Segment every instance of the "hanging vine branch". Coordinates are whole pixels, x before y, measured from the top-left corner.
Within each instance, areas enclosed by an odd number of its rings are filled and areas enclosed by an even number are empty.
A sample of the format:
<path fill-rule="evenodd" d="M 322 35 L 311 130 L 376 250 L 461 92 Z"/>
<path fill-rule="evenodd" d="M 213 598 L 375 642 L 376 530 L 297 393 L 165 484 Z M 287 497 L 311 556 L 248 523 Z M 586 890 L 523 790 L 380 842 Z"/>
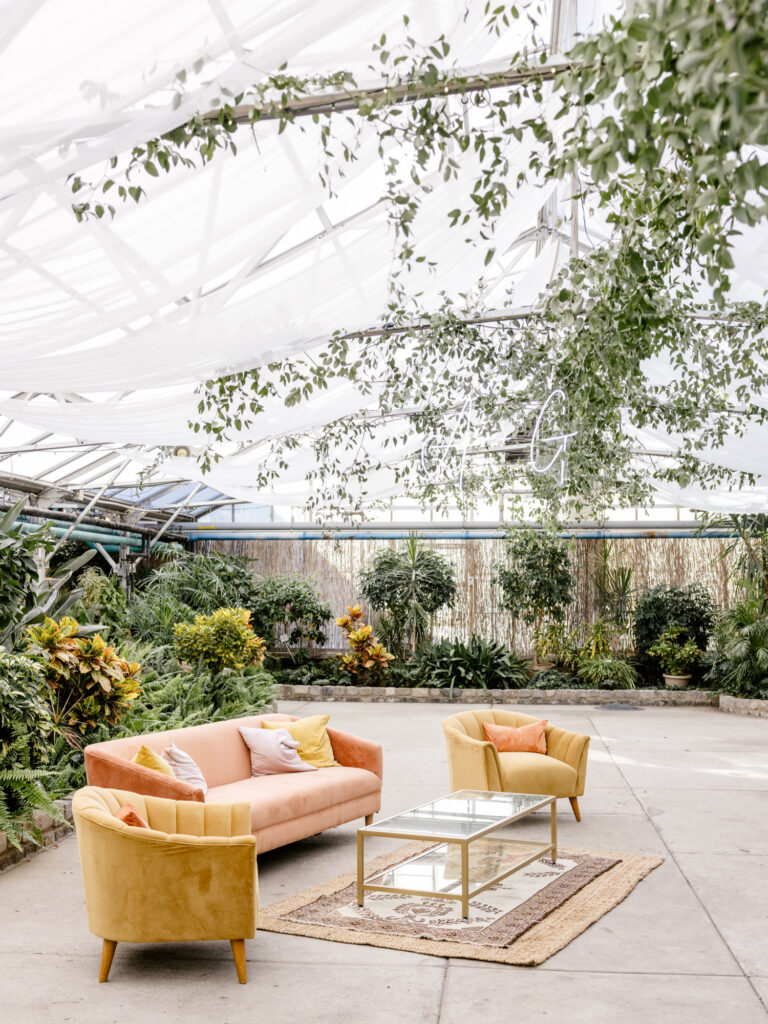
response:
<path fill-rule="evenodd" d="M 653 468 L 661 479 L 742 482 L 738 475 L 699 460 L 701 453 L 766 417 L 756 398 L 767 386 L 763 336 L 766 314 L 761 303 L 728 303 L 734 244 L 740 233 L 768 217 L 768 167 L 755 147 L 768 144 L 768 26 L 762 0 L 702 0 L 693 11 L 686 0 L 643 0 L 599 33 L 574 45 L 561 68 L 521 52 L 510 59 L 508 69 L 486 79 L 456 69 L 447 39 L 422 47 L 411 37 L 391 52 L 383 35 L 373 49 L 375 66 L 387 85 L 365 92 L 347 72 L 303 79 L 282 69 L 246 93 L 133 150 L 98 189 L 139 203 L 148 177 L 233 152 L 240 125 L 276 121 L 279 131 L 317 131 L 321 155 L 317 173 L 330 193 L 358 152 L 362 135 L 374 131 L 386 179 L 385 198 L 397 245 L 387 322 L 399 331 L 347 339 L 340 330 L 314 359 L 289 360 L 204 384 L 200 391 L 201 465 L 207 469 L 226 443 L 257 422 L 266 398 L 296 404 L 338 380 L 358 389 L 373 408 L 301 436 L 273 437 L 263 468 L 265 487 L 287 463 L 285 454 L 300 445 L 313 452 L 314 505 L 336 509 L 365 500 L 366 479 L 389 462 L 400 486 L 430 503 L 457 497 L 456 473 L 439 482 L 411 442 L 414 436 L 442 447 L 448 465 L 457 466 L 471 446 L 473 459 L 461 478 L 461 500 L 470 501 L 522 481 L 548 506 L 647 501 L 652 486 L 647 458 L 639 458 L 636 432 L 647 426 L 682 438 L 675 458 Z M 434 255 L 422 251 L 417 232 L 419 208 L 439 179 L 454 180 L 471 159 L 476 170 L 460 204 L 448 214 L 450 223 L 494 259 L 495 229 L 523 181 L 577 182 L 583 209 L 600 208 L 611 231 L 611 240 L 572 258 L 550 286 L 533 315 L 517 325 L 488 328 L 469 322 L 485 311 L 466 298 L 448 297 L 439 313 L 424 309 L 408 287 L 410 269 Z M 564 488 L 509 461 L 497 450 L 507 436 L 526 436 L 538 406 L 555 386 L 563 390 L 574 430 Z M 79 178 L 72 181 L 79 218 L 115 213 Z M 502 33 L 517 14 L 513 6 L 486 7 L 488 32 Z M 531 153 L 530 167 L 519 172 L 512 157 L 523 144 Z M 523 117 L 521 106 L 528 98 L 542 105 L 541 116 Z M 380 422 L 402 424 L 381 437 L 370 421 L 373 412 Z M 655 362 L 666 368 L 661 383 L 652 383 L 647 368 Z"/>

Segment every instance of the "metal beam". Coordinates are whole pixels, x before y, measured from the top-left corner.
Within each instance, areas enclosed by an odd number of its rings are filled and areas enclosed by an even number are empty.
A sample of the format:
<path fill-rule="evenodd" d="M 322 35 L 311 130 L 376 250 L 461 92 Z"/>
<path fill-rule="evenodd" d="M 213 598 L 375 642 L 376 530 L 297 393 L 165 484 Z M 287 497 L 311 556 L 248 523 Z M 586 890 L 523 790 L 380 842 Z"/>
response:
<path fill-rule="evenodd" d="M 173 522 L 186 505 L 178 508 L 162 526 L 150 543 L 150 550 L 156 545 L 167 529 Z M 187 497 L 190 499 L 205 485 L 198 483 Z"/>
<path fill-rule="evenodd" d="M 111 568 L 117 575 L 118 572 L 118 565 L 107 551 L 102 544 L 95 542 L 94 546 L 96 549 L 102 556 Z"/>
<path fill-rule="evenodd" d="M 82 520 L 98 501 L 102 496 L 106 490 L 114 481 L 122 470 L 130 463 L 130 459 L 126 457 L 119 465 L 112 476 L 82 510 L 74 521 L 57 542 L 53 549 L 53 553 L 66 541 Z"/>
<path fill-rule="evenodd" d="M 84 473 L 110 460 L 114 459 L 116 453 L 112 450 L 79 468 L 75 473 L 71 473 L 52 481 L 53 484 L 60 485 L 70 481 L 80 473 Z"/>
<path fill-rule="evenodd" d="M 91 515 L 87 515 L 81 518 L 81 524 L 102 527 L 113 531 L 139 535 L 143 537 L 152 538 L 156 536 L 157 530 L 156 526 L 131 525 L 111 519 Z M 54 520 L 71 523 L 76 519 L 78 514 L 72 511 L 46 508 L 35 506 L 31 506 L 23 508 L 22 515 L 47 520 Z M 0 500 L 0 511 L 8 511 L 16 502 Z M 174 540 L 183 539 L 184 535 L 173 531 Z M 192 526 L 192 522 L 186 524 Z M 177 529 L 181 524 L 177 523 Z"/>
<path fill-rule="evenodd" d="M 363 534 L 373 531 L 379 533 L 390 531 L 420 534 L 441 531 L 459 532 L 475 530 L 482 531 L 528 529 L 544 529 L 536 522 L 511 522 L 458 520 L 446 521 L 361 522 L 357 523 L 334 522 L 326 523 L 304 522 L 269 522 L 265 521 L 185 525 L 181 530 L 188 539 L 200 540 L 217 533 L 232 534 L 268 534 L 315 531 L 328 534 Z M 561 532 L 576 534 L 603 531 L 623 531 L 640 528 L 651 534 L 662 536 L 672 531 L 683 530 L 699 530 L 702 524 L 696 519 L 685 520 L 651 521 L 640 523 L 636 520 L 596 521 L 571 521 L 560 526 Z M 708 532 L 702 529 L 702 536 Z"/>

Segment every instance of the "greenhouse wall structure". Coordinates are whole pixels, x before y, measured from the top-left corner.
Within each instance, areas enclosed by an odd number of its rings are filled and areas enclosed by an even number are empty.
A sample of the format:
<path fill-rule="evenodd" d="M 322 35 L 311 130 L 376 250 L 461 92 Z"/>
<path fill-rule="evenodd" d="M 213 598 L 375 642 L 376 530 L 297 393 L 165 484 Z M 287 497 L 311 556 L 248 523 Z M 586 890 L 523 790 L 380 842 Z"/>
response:
<path fill-rule="evenodd" d="M 321 595 L 330 603 L 335 615 L 342 615 L 347 604 L 362 603 L 368 616 L 369 610 L 360 598 L 358 579 L 361 568 L 370 564 L 376 551 L 385 546 L 400 547 L 403 541 L 370 539 L 286 540 L 279 541 L 246 539 L 201 541 L 195 547 L 200 554 L 213 550 L 247 558 L 256 574 L 297 572 L 316 578 Z M 532 650 L 532 632 L 520 621 L 515 621 L 500 606 L 500 589 L 492 584 L 495 565 L 504 560 L 504 541 L 499 539 L 424 540 L 457 565 L 458 594 L 455 607 L 436 614 L 434 636 L 467 639 L 474 633 L 505 643 L 523 654 Z M 726 538 L 666 537 L 636 537 L 612 540 L 612 563 L 632 567 L 632 586 L 639 591 L 659 583 L 684 585 L 696 579 L 705 585 L 719 607 L 726 607 L 733 598 L 729 559 L 725 552 L 731 542 Z M 571 557 L 575 586 L 569 617 L 574 623 L 589 621 L 597 615 L 597 591 L 592 578 L 603 541 L 599 539 L 573 539 Z M 343 648 L 342 632 L 333 624 L 328 631 L 330 648 Z"/>

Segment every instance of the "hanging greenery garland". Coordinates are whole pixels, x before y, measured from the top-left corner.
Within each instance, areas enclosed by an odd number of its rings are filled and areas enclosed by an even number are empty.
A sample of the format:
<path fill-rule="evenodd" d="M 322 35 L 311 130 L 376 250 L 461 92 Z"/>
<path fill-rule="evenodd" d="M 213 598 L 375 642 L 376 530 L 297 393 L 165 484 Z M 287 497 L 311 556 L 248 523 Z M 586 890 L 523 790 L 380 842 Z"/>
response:
<path fill-rule="evenodd" d="M 697 457 L 767 416 L 756 400 L 768 384 L 764 357 L 765 306 L 728 301 L 735 238 L 768 216 L 768 167 L 757 148 L 768 143 L 768 23 L 762 1 L 642 0 L 600 32 L 574 45 L 563 64 L 553 65 L 537 50 L 512 55 L 504 72 L 472 77 L 456 68 L 445 37 L 424 48 L 411 37 L 391 50 L 384 35 L 372 49 L 376 72 L 387 84 L 363 91 L 348 72 L 302 78 L 283 70 L 118 159 L 98 184 L 72 179 L 79 219 L 116 213 L 105 197 L 142 202 L 146 178 L 235 150 L 240 128 L 276 119 L 279 131 L 315 131 L 321 151 L 318 174 L 330 193 L 358 154 L 361 135 L 374 129 L 386 178 L 384 199 L 398 247 L 385 328 L 352 337 L 341 328 L 320 353 L 205 382 L 200 389 L 201 468 L 208 469 L 224 445 L 256 422 L 269 399 L 291 406 L 340 381 L 352 385 L 370 404 L 365 414 L 344 417 L 310 433 L 272 438 L 254 483 L 268 488 L 298 447 L 311 450 L 313 467 L 308 476 L 316 509 L 347 510 L 365 500 L 367 479 L 387 463 L 403 489 L 427 503 L 472 503 L 523 483 L 553 513 L 648 501 L 653 480 L 743 483 L 745 478 Z M 418 239 L 418 211 L 439 180 L 452 181 L 470 161 L 476 170 L 463 202 L 448 214 L 450 223 L 493 260 L 495 227 L 524 181 L 566 182 L 583 212 L 599 208 L 612 232 L 609 240 L 572 256 L 527 318 L 484 324 L 481 297 L 447 297 L 439 312 L 423 309 L 408 287 L 409 270 L 431 258 Z M 568 415 L 567 475 L 534 473 L 529 462 L 505 459 L 508 438 L 526 438 L 552 389 L 562 390 Z M 642 451 L 636 433 L 647 427 L 680 440 L 671 458 Z M 520 13 L 511 5 L 486 6 L 486 31 L 501 35 Z M 543 105 L 552 90 L 553 113 L 522 117 L 524 100 Z M 441 478 L 421 452 L 426 443 L 451 470 Z M 531 153 L 530 167 L 520 172 L 511 158 L 524 145 Z"/>

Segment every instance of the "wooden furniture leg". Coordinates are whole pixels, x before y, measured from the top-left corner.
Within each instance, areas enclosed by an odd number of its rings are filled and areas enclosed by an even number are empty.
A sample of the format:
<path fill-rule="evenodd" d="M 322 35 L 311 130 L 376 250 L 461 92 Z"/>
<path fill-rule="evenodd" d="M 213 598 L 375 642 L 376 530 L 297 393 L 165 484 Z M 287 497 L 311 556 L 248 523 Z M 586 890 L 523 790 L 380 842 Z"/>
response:
<path fill-rule="evenodd" d="M 118 942 L 104 938 L 103 943 L 102 953 L 99 976 L 99 982 L 103 983 L 107 982 L 110 970 L 117 944 Z"/>
<path fill-rule="evenodd" d="M 236 967 L 238 978 L 240 984 L 247 984 L 247 979 L 246 954 L 245 949 L 245 940 L 241 939 L 230 940 Z"/>
<path fill-rule="evenodd" d="M 582 821 L 581 820 L 579 806 L 577 797 L 570 797 L 569 800 L 575 817 L 578 822 Z"/>
<path fill-rule="evenodd" d="M 374 815 L 372 812 L 371 814 L 367 814 L 365 817 L 365 825 L 368 826 L 372 824 L 374 819 Z"/>

